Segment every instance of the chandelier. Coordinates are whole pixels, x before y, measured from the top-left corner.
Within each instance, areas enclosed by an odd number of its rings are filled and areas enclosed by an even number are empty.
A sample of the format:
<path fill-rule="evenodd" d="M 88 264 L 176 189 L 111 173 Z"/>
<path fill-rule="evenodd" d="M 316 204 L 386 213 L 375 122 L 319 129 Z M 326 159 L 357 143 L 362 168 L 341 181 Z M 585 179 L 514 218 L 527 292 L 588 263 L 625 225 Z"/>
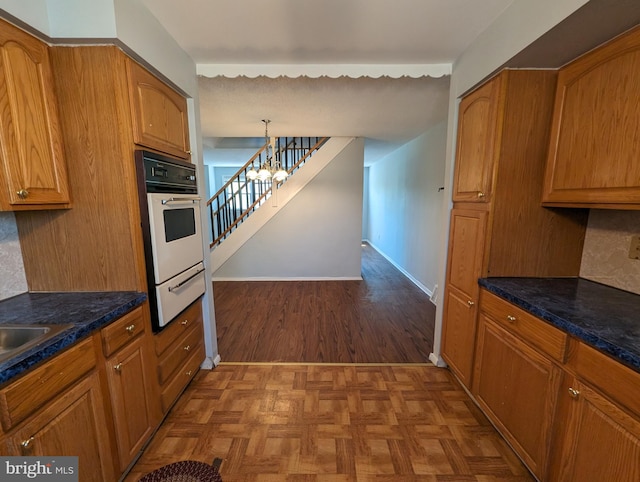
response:
<path fill-rule="evenodd" d="M 268 127 L 270 120 L 266 119 L 261 121 L 265 124 L 265 142 L 266 146 L 265 151 L 265 160 L 257 171 L 253 165 L 246 175 L 247 179 L 251 181 L 259 180 L 264 182 L 270 179 L 277 182 L 282 182 L 289 176 L 288 172 L 282 168 L 281 163 L 276 154 L 276 138 L 268 136 Z"/>

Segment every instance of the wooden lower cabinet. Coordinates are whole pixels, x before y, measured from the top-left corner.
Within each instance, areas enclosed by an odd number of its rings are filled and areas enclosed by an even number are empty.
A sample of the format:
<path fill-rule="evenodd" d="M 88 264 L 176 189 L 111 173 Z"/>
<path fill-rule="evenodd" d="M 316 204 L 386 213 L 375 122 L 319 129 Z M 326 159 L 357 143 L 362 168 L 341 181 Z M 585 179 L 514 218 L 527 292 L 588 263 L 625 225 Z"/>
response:
<path fill-rule="evenodd" d="M 444 317 L 442 347 L 442 356 L 460 380 L 468 389 L 471 385 L 476 329 L 476 319 L 479 288 L 477 280 L 481 276 L 487 224 L 487 212 L 482 210 L 454 208 L 451 213 L 447 275 L 445 294 Z"/>
<path fill-rule="evenodd" d="M 445 310 L 447 322 L 443 327 L 443 334 L 442 355 L 451 369 L 465 386 L 470 387 L 473 367 L 474 351 L 476 336 L 476 307 L 474 302 L 457 289 L 449 286 L 445 298 Z"/>
<path fill-rule="evenodd" d="M 198 299 L 177 316 L 167 327 L 154 337 L 155 352 L 157 361 L 157 379 L 160 386 L 160 398 L 162 413 L 166 414 L 182 392 L 194 377 L 206 355 L 203 338 L 203 332 L 202 301 Z"/>
<path fill-rule="evenodd" d="M 124 471 L 142 448 L 155 429 L 157 422 L 152 398 L 154 393 L 148 374 L 148 367 L 144 337 L 139 337 L 130 343 L 106 361 L 106 369 L 114 422 L 119 459 L 119 469 Z"/>
<path fill-rule="evenodd" d="M 538 479 L 544 479 L 552 431 L 558 390 L 560 384 L 562 371 L 558 366 L 534 349 L 499 326 L 482 313 L 480 318 L 473 390 L 477 403 Z"/>
<path fill-rule="evenodd" d="M 636 482 L 640 479 L 640 419 L 623 410 L 614 402 L 575 378 L 568 376 L 563 384 L 561 392 L 562 410 L 558 427 L 558 441 L 556 445 L 550 480 L 568 482 L 597 481 Z"/>
<path fill-rule="evenodd" d="M 538 480 L 569 482 L 599 481 L 634 482 L 640 480 L 640 374 L 606 355 L 492 294 L 481 289 L 479 321 L 475 353 L 472 395 L 477 404 Z"/>
<path fill-rule="evenodd" d="M 31 456 L 73 455 L 79 457 L 79 480 L 100 482 L 116 480 L 111 452 L 110 438 L 98 373 L 93 372 L 65 392 L 41 411 L 32 416 L 9 440 L 10 453 Z"/>

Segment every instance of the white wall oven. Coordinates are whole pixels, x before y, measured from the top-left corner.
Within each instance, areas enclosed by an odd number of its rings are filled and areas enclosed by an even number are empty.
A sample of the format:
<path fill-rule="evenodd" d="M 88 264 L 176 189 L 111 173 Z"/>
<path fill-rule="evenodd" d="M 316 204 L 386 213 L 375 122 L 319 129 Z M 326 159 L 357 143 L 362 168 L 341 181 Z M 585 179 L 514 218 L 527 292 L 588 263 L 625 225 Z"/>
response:
<path fill-rule="evenodd" d="M 159 331 L 170 322 L 184 309 L 205 292 L 205 278 L 203 260 L 203 239 L 201 231 L 200 198 L 197 193 L 195 166 L 185 161 L 138 149 L 135 154 L 145 253 L 152 324 L 154 331 Z"/>

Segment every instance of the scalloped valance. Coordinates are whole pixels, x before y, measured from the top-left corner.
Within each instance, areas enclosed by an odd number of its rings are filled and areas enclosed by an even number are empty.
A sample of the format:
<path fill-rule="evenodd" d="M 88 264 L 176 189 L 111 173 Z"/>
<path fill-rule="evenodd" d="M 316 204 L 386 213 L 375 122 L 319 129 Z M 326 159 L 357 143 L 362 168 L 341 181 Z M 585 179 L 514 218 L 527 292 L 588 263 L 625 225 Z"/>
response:
<path fill-rule="evenodd" d="M 377 78 L 382 77 L 398 78 L 405 77 L 415 78 L 426 77 L 438 78 L 451 74 L 452 64 L 444 64 L 197 64 L 197 75 L 211 78 L 220 76 L 230 78 L 242 76 L 252 78 L 264 76 L 270 78 L 287 77 L 291 78 L 304 77 L 316 78 L 323 77 L 337 78 L 342 77 L 358 78 L 363 77 Z"/>

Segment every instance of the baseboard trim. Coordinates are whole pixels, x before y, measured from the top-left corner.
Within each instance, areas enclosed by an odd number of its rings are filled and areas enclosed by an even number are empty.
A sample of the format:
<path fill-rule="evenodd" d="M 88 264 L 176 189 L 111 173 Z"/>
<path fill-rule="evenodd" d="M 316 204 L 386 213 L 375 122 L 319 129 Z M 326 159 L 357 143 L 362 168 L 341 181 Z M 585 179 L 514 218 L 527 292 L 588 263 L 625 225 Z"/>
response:
<path fill-rule="evenodd" d="M 434 365 L 437 367 L 447 367 L 447 365 L 443 358 L 438 355 L 432 352 L 429 356 L 429 359 L 432 363 Z"/>
<path fill-rule="evenodd" d="M 368 240 L 363 240 L 367 243 L 377 252 L 382 256 L 397 269 L 415 285 L 422 291 L 430 297 L 430 300 L 433 296 L 433 292 L 424 285 L 393 260 Z"/>
<path fill-rule="evenodd" d="M 201 369 L 211 370 L 217 366 L 221 363 L 221 359 L 219 354 L 212 358 L 210 357 L 205 358 L 205 359 L 200 366 Z"/>

